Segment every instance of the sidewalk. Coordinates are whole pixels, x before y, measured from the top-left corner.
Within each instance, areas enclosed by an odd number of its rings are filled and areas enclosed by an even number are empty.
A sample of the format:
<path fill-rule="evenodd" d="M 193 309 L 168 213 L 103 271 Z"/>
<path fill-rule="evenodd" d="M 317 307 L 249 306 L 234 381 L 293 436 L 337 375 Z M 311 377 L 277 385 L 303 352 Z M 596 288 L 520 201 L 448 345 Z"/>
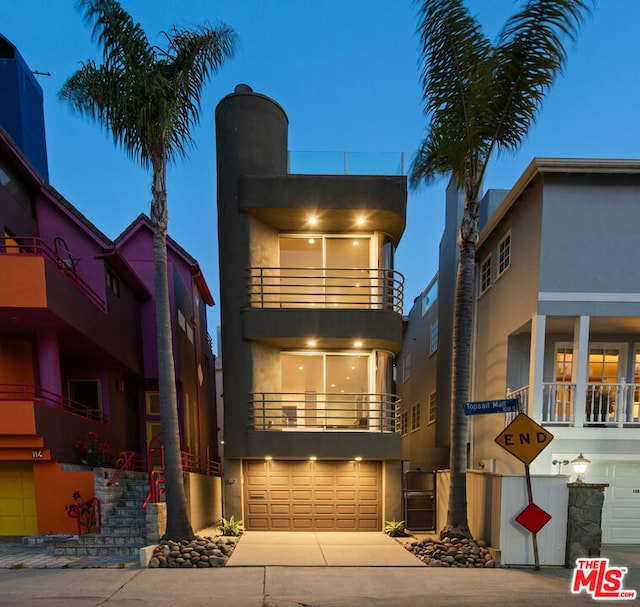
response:
<path fill-rule="evenodd" d="M 199 607 L 436 607 L 493 605 L 501 607 L 615 605 L 637 605 L 637 601 L 594 601 L 588 594 L 571 595 L 570 587 L 573 570 L 561 567 L 487 569 L 427 568 L 397 542 L 380 533 L 367 534 L 357 533 L 287 534 L 250 532 L 244 535 L 226 567 L 207 569 L 140 569 L 137 563 L 101 566 L 87 559 L 69 563 L 66 557 L 50 557 L 20 545 L 22 553 L 10 556 L 11 544 L 0 543 L 0 559 L 50 558 L 56 561 L 34 560 L 20 567 L 0 569 L 0 604 L 12 607 L 174 607 L 180 605 Z M 624 579 L 624 589 L 640 590 L 640 552 L 637 546 L 615 546 L 602 551 L 612 564 L 630 568 Z"/>

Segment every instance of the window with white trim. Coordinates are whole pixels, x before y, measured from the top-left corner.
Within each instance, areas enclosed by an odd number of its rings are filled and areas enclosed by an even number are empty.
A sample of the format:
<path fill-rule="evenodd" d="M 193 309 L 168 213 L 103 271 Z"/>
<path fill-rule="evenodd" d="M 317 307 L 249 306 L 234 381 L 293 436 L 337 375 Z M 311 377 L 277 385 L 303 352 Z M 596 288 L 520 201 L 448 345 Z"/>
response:
<path fill-rule="evenodd" d="M 482 294 L 491 286 L 491 282 L 492 258 L 490 254 L 481 264 L 480 273 L 480 294 Z"/>
<path fill-rule="evenodd" d="M 411 431 L 414 431 L 420 428 L 420 403 L 416 403 L 411 410 Z"/>
<path fill-rule="evenodd" d="M 432 392 L 429 397 L 429 403 L 428 418 L 427 423 L 430 424 L 434 423 L 436 420 L 437 405 L 437 401 L 436 392 Z"/>
<path fill-rule="evenodd" d="M 439 331 L 438 318 L 431 323 L 430 330 L 430 355 L 436 352 L 438 348 L 438 329 Z"/>
<path fill-rule="evenodd" d="M 410 377 L 411 371 L 411 352 L 410 350 L 405 353 L 403 358 L 402 367 L 402 380 L 405 381 Z"/>
<path fill-rule="evenodd" d="M 400 422 L 401 431 L 401 435 L 404 436 L 408 434 L 408 411 L 405 411 L 401 413 Z"/>
<path fill-rule="evenodd" d="M 510 260 L 511 244 L 510 242 L 511 234 L 509 233 L 501 240 L 498 246 L 498 276 L 504 273 L 510 266 Z"/>

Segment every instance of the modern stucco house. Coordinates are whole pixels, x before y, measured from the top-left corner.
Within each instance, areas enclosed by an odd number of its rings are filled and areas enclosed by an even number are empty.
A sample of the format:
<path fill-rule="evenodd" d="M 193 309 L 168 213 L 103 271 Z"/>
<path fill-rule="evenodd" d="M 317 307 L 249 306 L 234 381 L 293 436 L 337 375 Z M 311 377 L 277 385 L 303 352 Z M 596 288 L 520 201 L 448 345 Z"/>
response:
<path fill-rule="evenodd" d="M 604 543 L 640 543 L 640 410 L 640 297 L 638 237 L 640 218 L 640 160 L 535 158 L 511 190 L 488 191 L 482 202 L 481 230 L 477 249 L 476 298 L 474 325 L 472 401 L 517 397 L 520 408 L 555 437 L 530 465 L 533 475 L 559 474 L 574 478 L 570 462 L 581 453 L 591 461 L 585 480 L 606 483 L 602 525 Z M 414 374 L 413 400 L 402 402 L 409 412 L 413 401 L 424 401 L 435 393 L 438 428 L 429 435 L 426 431 L 406 432 L 404 452 L 411 459 L 410 466 L 441 465 L 436 456 L 447 445 L 450 395 L 451 315 L 456 258 L 455 231 L 459 222 L 461 199 L 453 187 L 447 193 L 447 221 L 441 245 L 438 280 L 438 345 L 435 376 Z M 505 474 L 521 473 L 524 465 L 494 441 L 513 414 L 473 415 L 470 424 L 468 468 Z M 418 325 L 433 322 L 420 314 L 421 301 L 417 299 L 409 318 L 407 337 L 428 329 Z M 430 440 L 429 457 L 409 443 Z M 412 346 L 406 339 L 401 359 Z"/>
<path fill-rule="evenodd" d="M 243 518 L 249 529 L 298 530 L 380 530 L 384 520 L 400 517 L 401 442 L 396 423 L 397 398 L 393 393 L 393 363 L 402 341 L 402 278 L 393 268 L 393 253 L 405 227 L 406 177 L 394 175 L 329 175 L 295 174 L 289 169 L 287 116 L 279 104 L 242 84 L 220 102 L 216 110 L 219 250 L 221 293 L 225 473 L 224 484 L 225 514 Z"/>

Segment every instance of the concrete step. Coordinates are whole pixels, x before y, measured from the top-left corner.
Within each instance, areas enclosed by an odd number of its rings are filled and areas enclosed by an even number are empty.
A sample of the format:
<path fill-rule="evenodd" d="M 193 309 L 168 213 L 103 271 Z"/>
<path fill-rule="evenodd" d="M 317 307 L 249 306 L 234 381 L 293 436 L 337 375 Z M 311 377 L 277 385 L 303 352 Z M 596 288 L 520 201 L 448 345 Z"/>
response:
<path fill-rule="evenodd" d="M 55 547 L 53 552 L 54 556 L 135 556 L 139 554 L 139 549 L 144 545 L 143 543 L 137 546 L 116 546 L 94 545 L 58 546 Z"/>

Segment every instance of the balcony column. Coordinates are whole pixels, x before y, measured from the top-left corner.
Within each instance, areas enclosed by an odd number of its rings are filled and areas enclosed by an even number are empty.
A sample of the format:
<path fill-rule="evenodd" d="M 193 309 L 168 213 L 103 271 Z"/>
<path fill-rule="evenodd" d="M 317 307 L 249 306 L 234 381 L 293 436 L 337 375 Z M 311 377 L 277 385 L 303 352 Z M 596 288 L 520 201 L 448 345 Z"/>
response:
<path fill-rule="evenodd" d="M 532 319 L 530 354 L 529 384 L 530 389 L 528 409 L 527 413 L 535 420 L 539 422 L 543 420 L 543 395 L 544 391 L 543 384 L 544 358 L 546 331 L 546 316 L 536 315 Z"/>
<path fill-rule="evenodd" d="M 54 333 L 49 331 L 39 331 L 37 337 L 38 365 L 40 387 L 57 395 L 62 395 L 62 385 L 60 364 L 58 336 Z"/>
<path fill-rule="evenodd" d="M 585 420 L 585 408 L 588 378 L 589 340 L 590 316 L 581 316 L 575 319 L 574 328 L 573 351 L 573 363 L 572 381 L 576 386 L 572 405 L 574 409 L 572 413 L 573 423 L 575 427 L 583 427 Z"/>

